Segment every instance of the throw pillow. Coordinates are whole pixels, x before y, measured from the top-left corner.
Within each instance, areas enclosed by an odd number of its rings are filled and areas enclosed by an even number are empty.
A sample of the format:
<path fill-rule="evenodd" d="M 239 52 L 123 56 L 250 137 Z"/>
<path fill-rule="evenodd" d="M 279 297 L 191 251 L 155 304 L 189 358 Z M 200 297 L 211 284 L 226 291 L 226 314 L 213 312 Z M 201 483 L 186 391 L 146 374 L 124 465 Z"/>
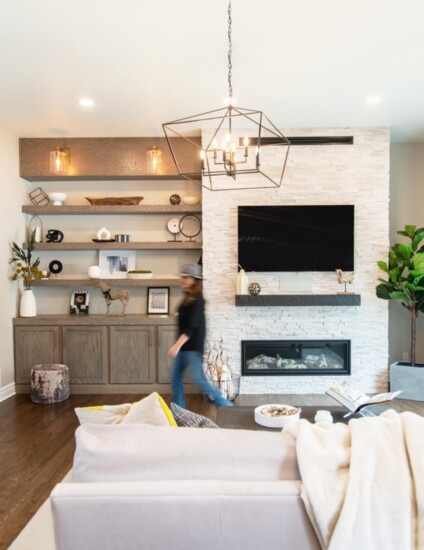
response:
<path fill-rule="evenodd" d="M 171 401 L 170 407 L 177 424 L 180 427 L 188 427 L 211 428 L 219 428 L 219 426 L 207 417 L 194 413 L 188 410 L 183 408 L 172 402 Z"/>
<path fill-rule="evenodd" d="M 87 423 L 104 424 L 118 424 L 122 422 L 131 407 L 131 403 L 125 403 L 127 404 L 94 406 L 84 407 L 79 407 L 75 408 L 75 412 L 81 425 Z"/>
<path fill-rule="evenodd" d="M 177 425 L 169 408 L 161 396 L 156 391 L 138 402 L 115 405 L 105 405 L 74 408 L 80 424 L 90 423 L 101 424 L 140 423 L 144 423 L 159 426 L 171 426 L 176 427 Z"/>
<path fill-rule="evenodd" d="M 148 424 L 158 426 L 171 426 L 176 427 L 177 425 L 171 411 L 164 400 L 157 392 L 153 392 L 148 396 L 140 401 L 132 404 L 130 409 L 122 422 L 128 424 Z"/>

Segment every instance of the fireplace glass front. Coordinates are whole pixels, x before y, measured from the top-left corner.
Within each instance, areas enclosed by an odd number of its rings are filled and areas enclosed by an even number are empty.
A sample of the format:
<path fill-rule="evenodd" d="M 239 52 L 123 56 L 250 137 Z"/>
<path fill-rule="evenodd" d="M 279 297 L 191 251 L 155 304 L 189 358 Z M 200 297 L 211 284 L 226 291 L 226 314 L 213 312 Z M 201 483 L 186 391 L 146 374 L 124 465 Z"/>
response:
<path fill-rule="evenodd" d="M 271 341 L 263 340 L 255 341 L 242 341 L 242 375 L 297 375 L 350 375 L 350 340 L 281 340 Z"/>

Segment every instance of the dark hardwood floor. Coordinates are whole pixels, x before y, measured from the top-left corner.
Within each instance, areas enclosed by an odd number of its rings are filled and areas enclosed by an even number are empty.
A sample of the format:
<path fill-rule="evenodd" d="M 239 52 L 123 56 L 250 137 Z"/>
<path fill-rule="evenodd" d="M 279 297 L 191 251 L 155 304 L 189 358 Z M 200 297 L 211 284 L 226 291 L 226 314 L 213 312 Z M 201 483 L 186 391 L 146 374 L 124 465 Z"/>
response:
<path fill-rule="evenodd" d="M 83 406 L 133 402 L 143 397 L 139 395 L 116 394 L 112 395 L 71 395 L 69 399 L 61 403 L 46 405 L 33 404 L 28 395 L 17 395 L 0 403 L 0 550 L 5 550 L 48 497 L 54 486 L 62 480 L 71 467 L 75 448 L 74 433 L 79 424 L 74 411 L 74 407 Z M 198 395 L 187 395 L 187 408 L 216 420 L 216 408 Z M 170 396 L 164 396 L 168 403 Z"/>
<path fill-rule="evenodd" d="M 17 395 L 0 403 L 0 550 L 5 550 L 48 497 L 54 486 L 62 480 L 71 467 L 74 453 L 74 433 L 79 424 L 74 411 L 74 407 L 81 406 L 134 402 L 143 396 L 132 394 L 116 395 L 71 395 L 66 402 L 50 405 L 39 405 L 31 403 L 29 395 Z M 335 404 L 333 400 L 323 395 L 296 396 L 292 395 L 242 395 L 237 398 L 236 405 L 257 405 L 267 403 L 285 403 L 297 405 L 318 405 L 324 408 L 326 404 Z M 200 395 L 187 395 L 187 408 L 216 420 L 217 409 Z M 400 400 L 396 400 L 396 410 L 411 410 L 424 416 L 424 403 Z M 169 403 L 171 397 L 164 395 L 165 400 Z"/>

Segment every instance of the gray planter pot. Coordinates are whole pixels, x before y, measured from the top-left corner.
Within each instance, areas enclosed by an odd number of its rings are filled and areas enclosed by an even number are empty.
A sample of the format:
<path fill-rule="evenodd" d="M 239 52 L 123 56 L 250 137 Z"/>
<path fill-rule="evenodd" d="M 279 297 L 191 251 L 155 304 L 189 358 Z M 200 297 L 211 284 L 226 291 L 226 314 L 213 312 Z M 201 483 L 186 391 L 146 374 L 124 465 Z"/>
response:
<path fill-rule="evenodd" d="M 398 362 L 390 365 L 390 391 L 402 390 L 403 393 L 399 395 L 399 399 L 407 399 L 419 401 L 424 401 L 424 364 L 417 364 L 413 367 L 408 363 Z"/>

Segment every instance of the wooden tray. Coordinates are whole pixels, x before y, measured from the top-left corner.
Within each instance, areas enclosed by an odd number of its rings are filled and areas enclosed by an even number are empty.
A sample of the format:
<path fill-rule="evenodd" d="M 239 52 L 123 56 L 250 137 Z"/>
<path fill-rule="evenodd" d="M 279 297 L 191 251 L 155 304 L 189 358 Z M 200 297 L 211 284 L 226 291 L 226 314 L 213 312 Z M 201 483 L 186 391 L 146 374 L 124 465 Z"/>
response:
<path fill-rule="evenodd" d="M 84 197 L 92 205 L 138 205 L 142 201 L 144 197 L 136 196 L 131 196 L 127 197 L 112 197 L 98 198 Z"/>

